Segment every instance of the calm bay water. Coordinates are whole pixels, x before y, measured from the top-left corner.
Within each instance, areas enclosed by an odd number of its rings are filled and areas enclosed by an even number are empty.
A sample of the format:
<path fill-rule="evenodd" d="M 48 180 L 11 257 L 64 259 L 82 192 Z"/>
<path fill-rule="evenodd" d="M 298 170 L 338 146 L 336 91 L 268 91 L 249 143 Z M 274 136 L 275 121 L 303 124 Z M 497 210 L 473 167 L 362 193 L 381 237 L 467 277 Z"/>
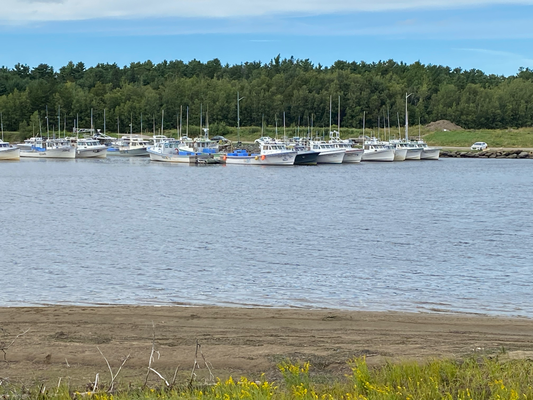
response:
<path fill-rule="evenodd" d="M 26 160 L 0 164 L 1 221 L 0 280 L 0 306 L 63 304 L 191 304 L 416 311 L 440 311 L 533 317 L 533 232 L 532 213 L 533 164 L 532 160 L 444 159 L 437 161 L 299 167 L 199 166 L 160 164 L 147 159 L 110 157 L 104 160 Z"/>

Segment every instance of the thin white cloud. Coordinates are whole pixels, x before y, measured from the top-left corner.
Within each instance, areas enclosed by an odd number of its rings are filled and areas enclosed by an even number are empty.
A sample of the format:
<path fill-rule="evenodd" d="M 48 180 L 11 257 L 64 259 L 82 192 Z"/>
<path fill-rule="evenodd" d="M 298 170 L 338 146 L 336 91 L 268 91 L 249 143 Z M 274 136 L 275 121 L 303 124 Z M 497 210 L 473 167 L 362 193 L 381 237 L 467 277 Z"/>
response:
<path fill-rule="evenodd" d="M 353 12 L 366 12 L 417 9 L 449 9 L 501 4 L 506 5 L 533 5 L 533 0 L 373 0 L 331 0 L 327 2 L 320 0 L 213 0 L 91 0 L 0 0 L 0 20 L 7 22 L 56 21 L 84 20 L 106 18 L 119 18 L 130 19 L 163 17 L 198 18 L 229 18 L 274 15 L 314 15 Z"/>
<path fill-rule="evenodd" d="M 515 65 L 520 65 L 526 67 L 533 66 L 533 59 L 525 57 L 524 55 L 511 52 L 491 49 L 477 48 L 457 48 L 452 50 L 470 53 L 474 53 L 491 58 L 499 60 L 506 60 L 511 63 Z"/>

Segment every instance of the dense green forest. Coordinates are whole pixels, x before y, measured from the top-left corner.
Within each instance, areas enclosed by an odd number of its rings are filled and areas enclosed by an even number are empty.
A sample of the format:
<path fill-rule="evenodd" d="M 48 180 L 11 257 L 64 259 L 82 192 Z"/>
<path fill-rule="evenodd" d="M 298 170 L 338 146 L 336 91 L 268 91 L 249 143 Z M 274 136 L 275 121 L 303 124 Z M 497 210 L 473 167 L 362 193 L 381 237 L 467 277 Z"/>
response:
<path fill-rule="evenodd" d="M 20 131 L 30 135 L 41 127 L 46 127 L 45 118 L 48 111 L 50 131 L 59 127 L 71 131 L 77 116 L 81 127 L 89 127 L 92 111 L 95 128 L 103 128 L 105 111 L 105 124 L 108 132 L 129 132 L 130 122 L 134 132 L 139 132 L 143 120 L 143 131 L 159 130 L 163 121 L 165 129 L 176 129 L 181 106 L 184 125 L 187 108 L 190 122 L 198 126 L 201 115 L 205 124 L 207 112 L 211 134 L 224 134 L 227 126 L 237 126 L 237 99 L 239 99 L 240 126 L 282 125 L 284 113 L 287 126 L 307 126 L 312 123 L 317 128 L 329 125 L 331 96 L 333 123 L 337 121 L 339 97 L 340 103 L 341 126 L 355 128 L 362 127 L 364 111 L 367 128 L 382 125 L 388 114 L 391 126 L 396 126 L 398 119 L 404 124 L 406 93 L 412 94 L 407 98 L 410 124 L 427 123 L 445 118 L 468 129 L 519 127 L 533 126 L 533 70 L 521 68 L 516 75 L 508 77 L 486 74 L 479 70 L 453 69 L 443 66 L 398 63 L 392 60 L 374 63 L 337 61 L 330 67 L 315 65 L 308 59 L 282 59 L 278 56 L 268 63 L 248 62 L 237 65 L 222 65 L 217 58 L 205 63 L 195 60 L 186 63 L 179 60 L 155 64 L 150 61 L 132 63 L 121 68 L 115 64 L 101 64 L 88 68 L 81 62 L 70 62 L 56 71 L 49 65 L 41 64 L 34 68 L 17 63 L 12 69 L 5 67 L 0 68 L 0 107 L 4 130 Z"/>

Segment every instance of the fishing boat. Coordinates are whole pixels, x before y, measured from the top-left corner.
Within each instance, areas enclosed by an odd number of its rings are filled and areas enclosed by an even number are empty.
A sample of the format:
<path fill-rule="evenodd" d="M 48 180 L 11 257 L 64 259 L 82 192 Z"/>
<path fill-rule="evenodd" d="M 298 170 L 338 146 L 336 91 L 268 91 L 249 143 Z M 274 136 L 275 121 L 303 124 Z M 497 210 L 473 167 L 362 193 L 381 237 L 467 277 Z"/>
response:
<path fill-rule="evenodd" d="M 222 159 L 227 164 L 261 165 L 294 165 L 295 159 L 297 155 L 297 152 L 293 150 L 287 149 L 286 145 L 282 143 L 272 142 L 265 142 L 263 143 L 259 143 L 260 149 L 260 153 L 256 154 L 248 154 L 247 150 L 239 149 L 234 151 L 234 152 L 226 154 Z"/>
<path fill-rule="evenodd" d="M 86 138 L 82 138 L 75 141 L 76 153 L 76 158 L 106 158 L 108 149 L 106 145 L 100 144 L 98 140 Z"/>
<path fill-rule="evenodd" d="M 384 142 L 385 146 L 392 148 L 394 151 L 394 161 L 405 161 L 407 156 L 408 149 L 406 147 L 402 147 L 398 141 L 392 140 L 388 142 Z"/>
<path fill-rule="evenodd" d="M 127 156 L 148 156 L 147 148 L 150 144 L 148 140 L 136 135 L 126 135 L 128 136 L 123 136 L 120 140 L 116 142 L 116 147 L 118 151 L 109 152 L 110 155 Z"/>
<path fill-rule="evenodd" d="M 75 159 L 76 153 L 75 148 L 71 146 L 70 142 L 64 139 L 48 139 L 46 140 L 36 141 L 30 150 L 20 150 L 20 157 L 37 158 Z"/>
<path fill-rule="evenodd" d="M 330 138 L 329 143 L 333 145 L 335 148 L 342 149 L 346 150 L 342 163 L 357 163 L 361 162 L 364 151 L 363 149 L 354 148 L 351 140 L 344 140 L 340 139 L 340 135 L 338 131 L 331 131 L 330 134 Z"/>
<path fill-rule="evenodd" d="M 153 145 L 148 146 L 147 151 L 152 161 L 195 164 L 208 164 L 217 163 L 218 161 L 214 159 L 213 155 L 208 153 L 200 153 L 183 150 L 182 148 L 183 142 L 179 139 L 167 138 L 166 140 L 160 137 L 156 140 L 155 140 Z"/>
<path fill-rule="evenodd" d="M 391 140 L 390 143 L 397 149 L 405 149 L 406 151 L 405 160 L 420 160 L 423 149 L 415 143 L 411 141 L 405 140 Z"/>
<path fill-rule="evenodd" d="M 316 161 L 320 164 L 339 164 L 343 163 L 344 157 L 346 152 L 346 148 L 337 148 L 332 144 L 325 141 L 319 140 L 309 140 L 309 149 L 313 151 L 320 152 Z"/>
<path fill-rule="evenodd" d="M 362 158 L 362 161 L 371 161 L 390 162 L 394 161 L 394 149 L 386 146 L 380 141 L 375 138 L 371 138 L 370 140 L 365 140 L 363 145 L 364 151 Z"/>
<path fill-rule="evenodd" d="M 425 160 L 439 160 L 439 159 L 441 148 L 428 146 L 423 140 L 418 140 L 417 143 L 418 147 L 422 149 L 421 156 L 420 154 L 420 159 Z"/>
<path fill-rule="evenodd" d="M 4 142 L 4 141 L 0 139 L 0 160 L 19 160 L 20 156 L 20 149 L 17 147 L 12 145 L 11 146 L 9 142 Z"/>

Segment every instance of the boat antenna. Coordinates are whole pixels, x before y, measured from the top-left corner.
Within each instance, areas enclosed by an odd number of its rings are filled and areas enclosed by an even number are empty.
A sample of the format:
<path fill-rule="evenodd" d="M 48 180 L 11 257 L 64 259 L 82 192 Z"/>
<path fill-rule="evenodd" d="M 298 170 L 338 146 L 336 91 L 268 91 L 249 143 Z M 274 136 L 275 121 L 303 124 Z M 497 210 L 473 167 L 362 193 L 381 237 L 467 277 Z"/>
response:
<path fill-rule="evenodd" d="M 189 119 L 189 106 L 187 106 L 186 119 L 186 135 L 188 138 L 188 129 L 189 121 L 188 123 Z"/>
<path fill-rule="evenodd" d="M 106 110 L 104 107 L 104 122 L 103 126 L 104 132 L 104 137 L 106 134 Z"/>
<path fill-rule="evenodd" d="M 58 135 L 60 139 L 60 134 L 61 130 L 60 127 L 60 106 L 58 106 Z"/>
<path fill-rule="evenodd" d="M 141 111 L 140 120 L 140 128 L 141 134 L 142 136 L 143 128 L 143 115 Z"/>
<path fill-rule="evenodd" d="M 203 110 L 203 106 L 201 102 L 200 113 L 200 132 L 199 137 L 201 137 L 202 127 L 203 123 L 202 122 Z"/>
<path fill-rule="evenodd" d="M 182 105 L 180 105 L 180 116 L 179 127 L 178 138 L 182 136 Z"/>
<path fill-rule="evenodd" d="M 0 113 L 0 125 L 2 138 L 2 142 L 4 139 L 3 122 L 3 117 L 1 111 Z"/>
<path fill-rule="evenodd" d="M 364 111 L 363 118 L 363 142 L 364 144 L 365 128 L 365 121 L 366 111 Z"/>
<path fill-rule="evenodd" d="M 153 134 L 155 137 L 155 128 L 156 130 L 155 125 L 155 115 L 153 115 Z"/>

